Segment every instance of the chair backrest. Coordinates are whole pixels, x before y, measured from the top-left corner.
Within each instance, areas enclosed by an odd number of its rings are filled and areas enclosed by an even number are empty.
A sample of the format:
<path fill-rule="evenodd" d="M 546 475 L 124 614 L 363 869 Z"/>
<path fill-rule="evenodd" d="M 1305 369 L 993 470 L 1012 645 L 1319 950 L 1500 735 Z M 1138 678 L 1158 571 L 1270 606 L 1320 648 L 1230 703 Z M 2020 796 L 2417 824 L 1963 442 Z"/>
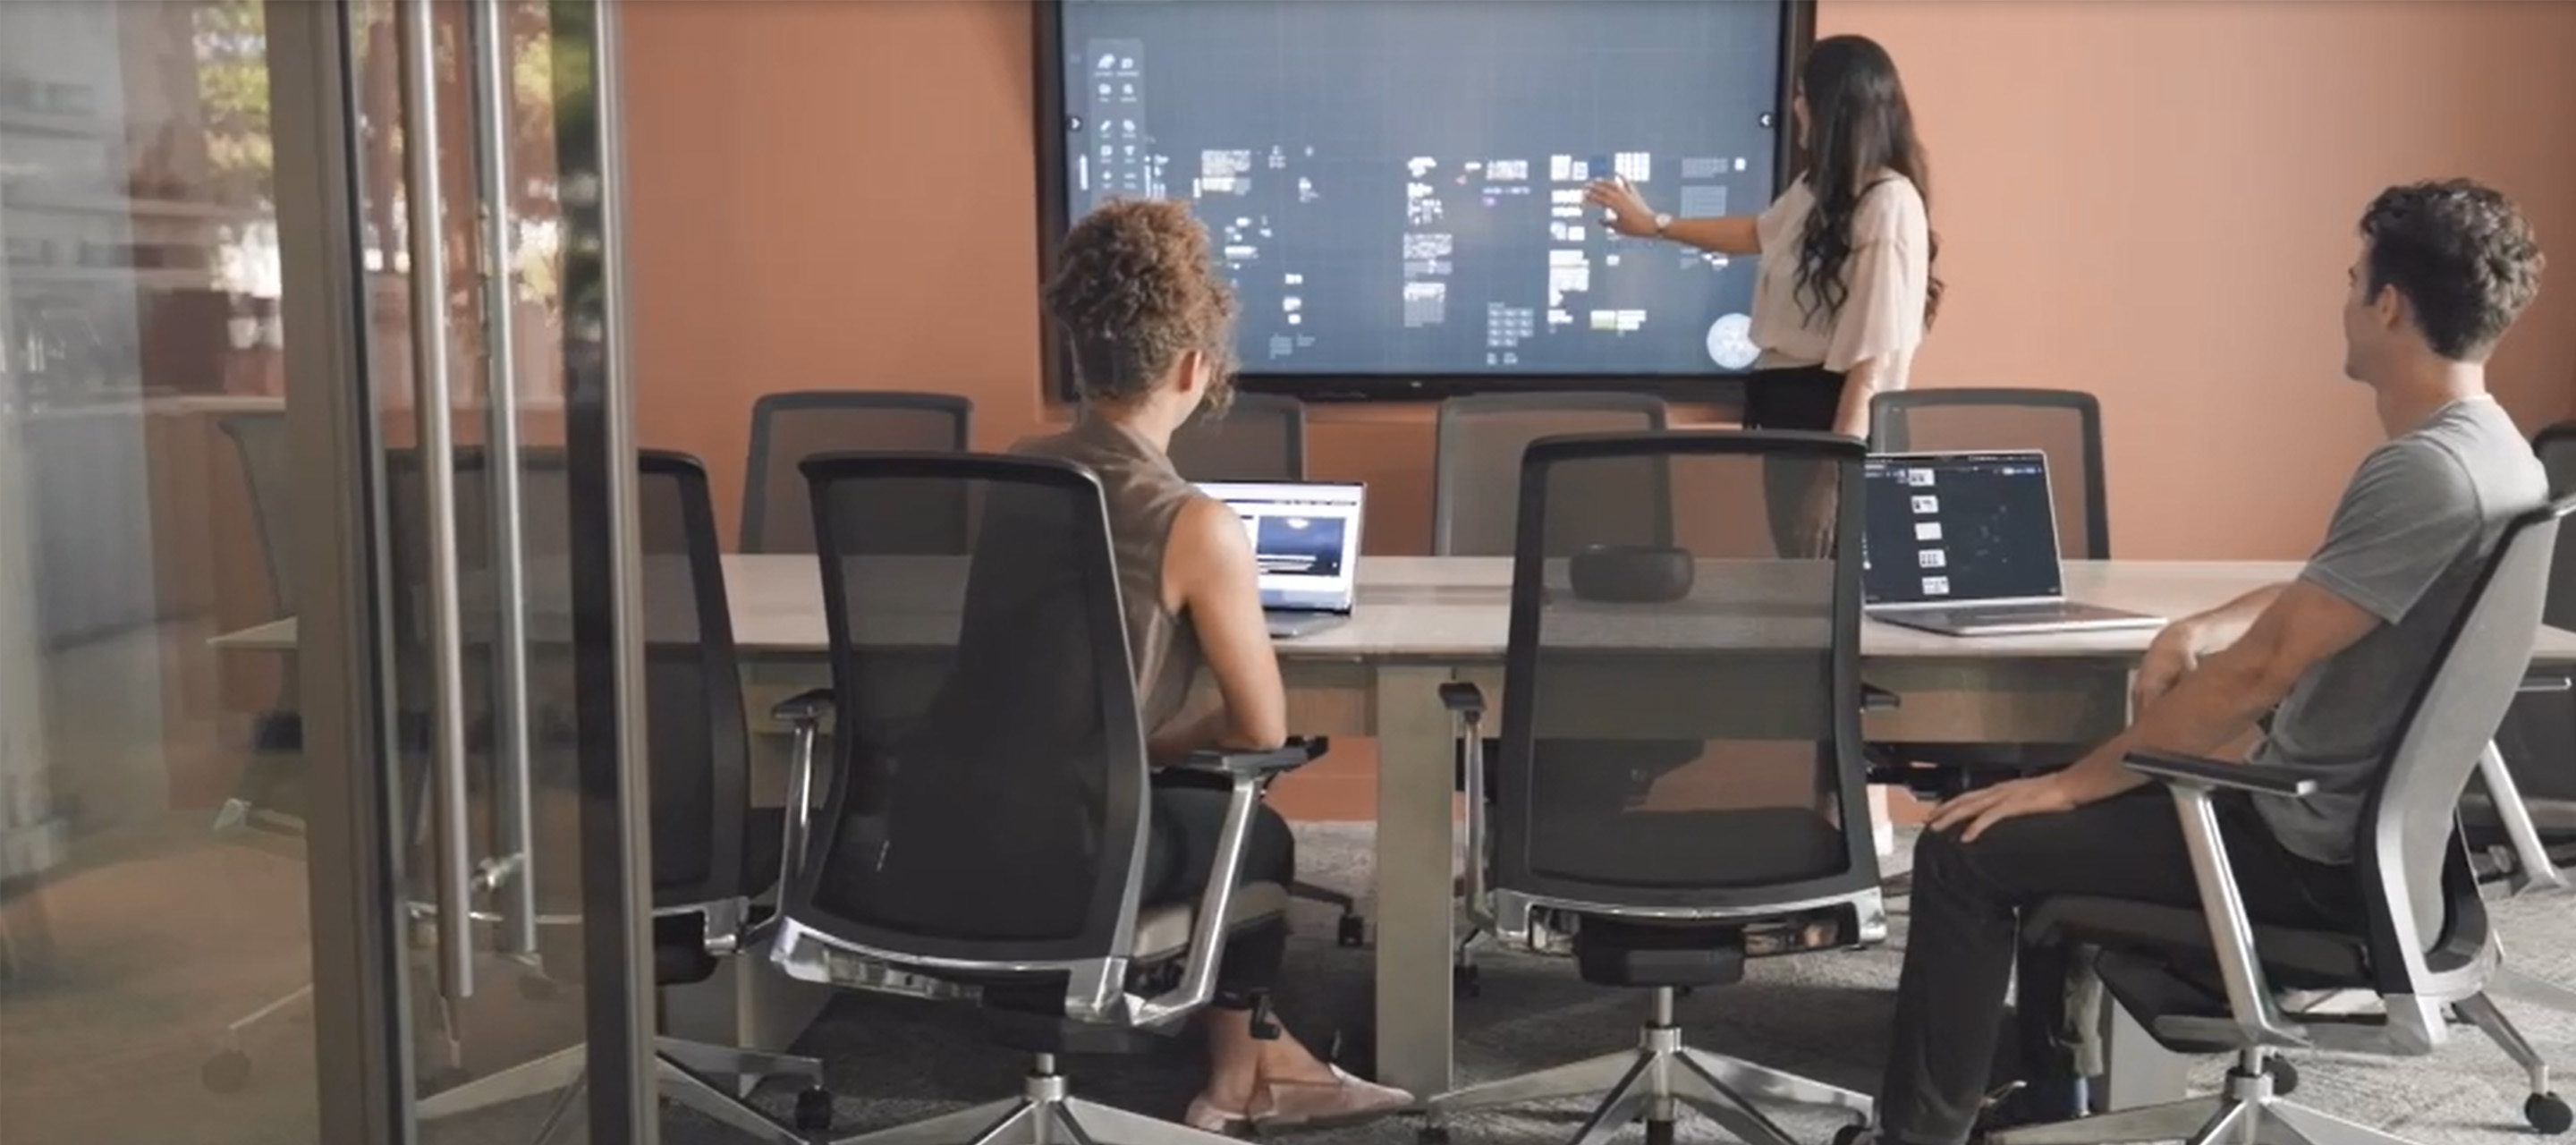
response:
<path fill-rule="evenodd" d="M 295 615 L 292 569 L 291 496 L 291 468 L 286 439 L 286 420 L 283 410 L 230 413 L 219 417 L 216 425 L 235 443 L 252 512 L 260 534 L 264 560 L 277 616 Z"/>
<path fill-rule="evenodd" d="M 2376 986 L 2383 995 L 2445 994 L 2440 983 L 2468 968 L 2485 944 L 2485 913 L 2456 837 L 2456 809 L 2486 744 L 2494 736 L 2530 665 L 2562 519 L 2576 509 L 2575 495 L 2523 514 L 2511 522 L 2458 605 L 2457 616 L 2409 703 L 2359 829 L 2356 870 L 2362 881 Z"/>
<path fill-rule="evenodd" d="M 1515 551 L 1522 455 L 1533 440 L 1555 435 L 1662 431 L 1668 424 L 1667 404 L 1658 396 L 1626 392 L 1477 394 L 1443 401 L 1436 416 L 1433 553 L 1440 555 L 1507 556 Z M 1554 539 L 1578 547 L 1595 522 L 1603 535 L 1635 534 L 1634 523 L 1664 519 L 1654 501 L 1626 505 L 1605 494 L 1568 484 L 1560 490 L 1572 502 L 1590 507 L 1591 521 L 1560 513 Z M 1623 491 L 1631 497 L 1646 491 L 1632 488 Z M 1572 548 L 1550 550 L 1561 557 Z"/>
<path fill-rule="evenodd" d="M 1877 892 L 1876 856 L 1866 805 L 1860 749 L 1860 441 L 1812 433 L 1694 431 L 1549 438 L 1530 445 L 1522 471 L 1492 840 L 1495 890 L 1557 905 L 1590 904 L 1721 918 Z M 1825 557 L 1782 559 L 1768 523 L 1767 474 L 1784 471 L 1833 495 L 1838 527 Z M 1605 536 L 1581 564 L 1555 555 L 1549 542 L 1554 513 L 1598 511 L 1561 495 L 1567 486 L 1642 503 L 1658 486 L 1669 488 L 1668 521 L 1626 516 L 1630 536 Z M 1670 601 L 1621 603 L 1618 580 L 1677 554 L 1693 569 L 1688 593 Z M 1656 768 L 1669 769 L 1642 801 L 1619 807 L 1585 795 L 1609 777 Z M 1680 536 L 1688 549 L 1658 547 Z"/>
<path fill-rule="evenodd" d="M 1306 475 L 1306 419 L 1304 403 L 1282 395 L 1239 393 L 1223 413 L 1200 412 L 1174 434 L 1168 454 L 1179 474 L 1192 481 L 1301 481 Z"/>
<path fill-rule="evenodd" d="M 754 402 L 740 525 L 740 552 L 816 552 L 807 485 L 797 466 L 807 457 L 840 452 L 963 452 L 969 443 L 973 403 L 963 396 L 915 392 L 812 391 L 767 394 Z M 959 523 L 946 504 L 927 504 L 850 506 L 844 510 L 865 518 L 865 529 L 881 536 L 894 527 L 908 530 L 917 551 L 962 552 Z"/>
<path fill-rule="evenodd" d="M 640 605 L 645 628 L 645 722 L 653 904 L 663 912 L 745 898 L 744 836 L 750 811 L 748 727 L 717 529 L 706 472 L 696 458 L 647 450 L 639 458 Z M 538 787 L 572 790 L 579 727 L 574 687 L 568 515 L 570 491 L 565 454 L 558 448 L 521 449 L 518 470 L 532 773 Z M 469 447 L 456 456 L 458 564 L 469 679 L 497 677 L 499 612 L 493 526 L 498 519 L 491 455 Z M 391 455 L 388 502 L 394 519 L 397 644 L 417 652 L 425 599 L 426 537 L 419 454 L 406 450 Z M 547 854 L 576 855 L 572 841 L 540 835 L 538 890 L 548 910 L 578 911 L 578 864 L 547 860 Z M 499 727 L 483 693 L 468 697 L 472 744 L 481 766 L 492 766 Z"/>
<path fill-rule="evenodd" d="M 801 868 L 782 899 L 794 941 L 815 932 L 834 945 L 900 964 L 955 970 L 1099 967 L 1130 952 L 1145 837 L 1147 765 L 1102 490 L 1088 469 L 1054 460 L 969 454 L 841 454 L 809 459 L 802 466 L 812 485 L 836 707 L 832 773 Z M 932 557 L 891 549 L 835 511 L 843 502 L 932 498 L 967 502 L 980 522 L 971 554 Z"/>
<path fill-rule="evenodd" d="M 2047 455 L 2062 558 L 2108 560 L 2111 552 L 2099 403 L 2092 394 L 2076 391 L 2010 388 L 1960 388 L 1891 391 L 1873 397 L 1871 418 L 1872 448 L 1878 452 L 1950 452 L 2003 450 L 2039 450 Z"/>
<path fill-rule="evenodd" d="M 2576 806 L 2576 693 L 2556 692 L 2518 696 L 2497 736 L 2497 744 L 2511 770 L 2519 795 L 2530 805 Z M 2576 630 L 2576 531 L 2561 531 L 2544 606 L 2544 623 L 2563 630 Z M 2576 422 L 2563 422 L 2547 428 L 2535 437 L 2535 450 L 2547 470 L 2550 490 L 2558 496 L 2576 492 Z"/>

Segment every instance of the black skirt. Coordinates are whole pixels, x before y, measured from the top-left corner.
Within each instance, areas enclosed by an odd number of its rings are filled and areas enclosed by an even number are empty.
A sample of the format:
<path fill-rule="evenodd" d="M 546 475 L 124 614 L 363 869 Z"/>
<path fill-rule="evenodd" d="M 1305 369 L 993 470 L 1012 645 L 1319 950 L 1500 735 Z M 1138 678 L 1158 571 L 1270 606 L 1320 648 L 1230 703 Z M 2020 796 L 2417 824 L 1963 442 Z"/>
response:
<path fill-rule="evenodd" d="M 1844 389 L 1846 375 L 1819 366 L 1760 369 L 1745 377 L 1745 396 L 1742 418 L 1745 428 L 1830 432 L 1834 427 Z"/>

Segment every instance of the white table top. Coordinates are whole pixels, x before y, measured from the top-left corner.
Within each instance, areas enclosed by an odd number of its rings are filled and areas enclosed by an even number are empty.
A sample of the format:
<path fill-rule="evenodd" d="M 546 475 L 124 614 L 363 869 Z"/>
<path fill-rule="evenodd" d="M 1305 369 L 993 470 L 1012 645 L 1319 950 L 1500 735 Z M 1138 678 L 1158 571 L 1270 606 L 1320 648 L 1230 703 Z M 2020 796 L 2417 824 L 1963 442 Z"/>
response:
<path fill-rule="evenodd" d="M 1485 661 L 1500 659 L 1507 627 L 1510 562 L 1506 558 L 1370 557 L 1361 567 L 1359 604 L 1351 622 L 1276 645 L 1285 660 L 1396 660 Z M 2300 566 L 2290 562 L 2116 562 L 2068 562 L 2068 594 L 2074 600 L 2173 618 L 2206 609 L 2257 587 L 2291 578 Z M 725 568 L 736 642 L 746 655 L 818 655 L 826 650 L 820 578 L 810 555 L 726 555 Z M 1962 639 L 1872 622 L 1863 627 L 1863 655 L 1873 658 L 1960 659 L 2125 658 L 2143 651 L 2151 630 L 2105 631 Z M 297 640 L 295 621 L 291 617 L 216 637 L 212 646 L 229 650 L 292 650 Z M 1720 605 L 1650 606 L 1634 615 L 1655 624 L 1722 622 Z M 2545 663 L 2576 662 L 2576 633 L 2544 628 L 2534 656 Z M 1614 611 L 1621 606 L 1581 606 Z"/>

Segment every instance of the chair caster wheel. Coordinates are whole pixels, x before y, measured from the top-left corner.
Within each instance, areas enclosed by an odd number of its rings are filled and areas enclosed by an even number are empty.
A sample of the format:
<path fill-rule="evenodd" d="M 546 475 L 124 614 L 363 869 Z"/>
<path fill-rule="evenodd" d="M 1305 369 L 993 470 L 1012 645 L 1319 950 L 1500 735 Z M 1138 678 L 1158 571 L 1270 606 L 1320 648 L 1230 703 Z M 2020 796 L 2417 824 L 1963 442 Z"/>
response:
<path fill-rule="evenodd" d="M 559 987 L 550 979 L 536 975 L 529 975 L 518 978 L 517 983 L 518 993 L 526 1000 L 540 1002 L 550 1001 L 558 995 Z"/>
<path fill-rule="evenodd" d="M 1836 1130 L 1831 1140 L 1831 1145 L 1857 1145 L 1865 1139 L 1867 1134 L 1867 1127 L 1860 1124 L 1846 1124 Z"/>
<path fill-rule="evenodd" d="M 834 1099 L 828 1090 L 817 1087 L 803 1090 L 796 1096 L 793 1113 L 793 1124 L 800 1132 L 817 1133 L 828 1131 L 832 1126 L 836 1113 Z"/>
<path fill-rule="evenodd" d="M 2264 1071 L 2271 1079 L 2273 1092 L 2277 1096 L 2287 1096 L 2295 1092 L 2300 1083 L 2300 1075 L 2294 1064 L 2274 1056 L 2265 1060 Z"/>
<path fill-rule="evenodd" d="M 2523 1112 L 2527 1123 L 2538 1133 L 2555 1136 L 2566 1132 L 2572 1127 L 2576 1127 L 2576 1114 L 2567 1102 L 2554 1093 L 2531 1095 L 2526 1101 Z"/>
<path fill-rule="evenodd" d="M 1423 1145 L 1446 1145 L 1450 1140 L 1450 1131 L 1446 1125 L 1426 1122 L 1417 1129 L 1416 1138 Z"/>
<path fill-rule="evenodd" d="M 1481 996 L 1480 969 L 1473 965 L 1453 966 L 1453 993 L 1460 998 L 1472 998 Z"/>
<path fill-rule="evenodd" d="M 252 1061 L 247 1054 L 237 1049 L 226 1049 L 210 1057 L 201 1068 L 201 1081 L 208 1090 L 218 1093 L 232 1093 L 243 1089 L 248 1083 L 252 1070 Z"/>
<path fill-rule="evenodd" d="M 1357 948 L 1366 944 L 1366 928 L 1364 919 L 1354 914 L 1345 914 L 1337 921 L 1337 945 L 1348 948 Z"/>
<path fill-rule="evenodd" d="M 1644 1123 L 1646 1145 L 1674 1145 L 1675 1137 L 1676 1123 L 1668 1120 L 1649 1120 Z"/>

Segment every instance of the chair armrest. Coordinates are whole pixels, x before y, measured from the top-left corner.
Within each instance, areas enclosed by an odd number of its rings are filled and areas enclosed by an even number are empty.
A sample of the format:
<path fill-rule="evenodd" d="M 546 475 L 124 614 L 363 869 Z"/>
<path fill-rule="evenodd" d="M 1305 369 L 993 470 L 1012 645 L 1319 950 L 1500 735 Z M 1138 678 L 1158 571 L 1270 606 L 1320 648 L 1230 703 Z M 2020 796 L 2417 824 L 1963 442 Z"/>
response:
<path fill-rule="evenodd" d="M 2518 689 L 2519 693 L 2562 693 L 2576 690 L 2576 670 L 2563 666 L 2548 668 L 2535 667 L 2528 670 Z"/>
<path fill-rule="evenodd" d="M 1219 749 L 1204 749 L 1192 753 L 1173 767 L 1184 771 L 1238 778 L 1266 780 L 1300 767 L 1325 754 L 1329 747 L 1329 737 L 1292 737 L 1282 748 L 1266 751 L 1234 751 Z"/>
<path fill-rule="evenodd" d="M 1438 685 L 1438 695 L 1445 709 L 1453 714 L 1473 721 L 1485 713 L 1485 701 L 1481 688 L 1472 682 L 1454 681 Z"/>
<path fill-rule="evenodd" d="M 2123 763 L 2132 771 L 2167 783 L 2206 790 L 2221 789 L 2264 796 L 2299 797 L 2311 794 L 2316 786 L 2314 779 L 2294 769 L 2280 766 L 2230 762 L 2167 752 L 2140 750 L 2126 753 Z"/>
<path fill-rule="evenodd" d="M 2255 945 L 2253 926 L 2225 841 L 2213 794 L 2219 788 L 2285 795 L 2280 768 L 2251 766 L 2167 753 L 2132 752 L 2124 760 L 2133 770 L 2164 780 L 2177 813 L 2233 1023 L 2244 1045 L 2286 1047 L 2308 1044 L 2308 1033 L 2282 1013 Z M 2301 792 L 2313 787 L 2312 781 L 2291 778 L 2287 782 Z M 2271 786 L 2241 784 L 2249 772 Z"/>
<path fill-rule="evenodd" d="M 1898 710 L 1901 706 L 1901 696 L 1895 692 L 1862 682 L 1862 711 L 1866 713 L 1884 712 Z"/>
<path fill-rule="evenodd" d="M 805 691 L 781 701 L 771 709 L 771 719 L 784 723 L 799 724 L 818 723 L 822 717 L 832 712 L 834 705 L 834 694 L 829 688 L 818 688 Z"/>

